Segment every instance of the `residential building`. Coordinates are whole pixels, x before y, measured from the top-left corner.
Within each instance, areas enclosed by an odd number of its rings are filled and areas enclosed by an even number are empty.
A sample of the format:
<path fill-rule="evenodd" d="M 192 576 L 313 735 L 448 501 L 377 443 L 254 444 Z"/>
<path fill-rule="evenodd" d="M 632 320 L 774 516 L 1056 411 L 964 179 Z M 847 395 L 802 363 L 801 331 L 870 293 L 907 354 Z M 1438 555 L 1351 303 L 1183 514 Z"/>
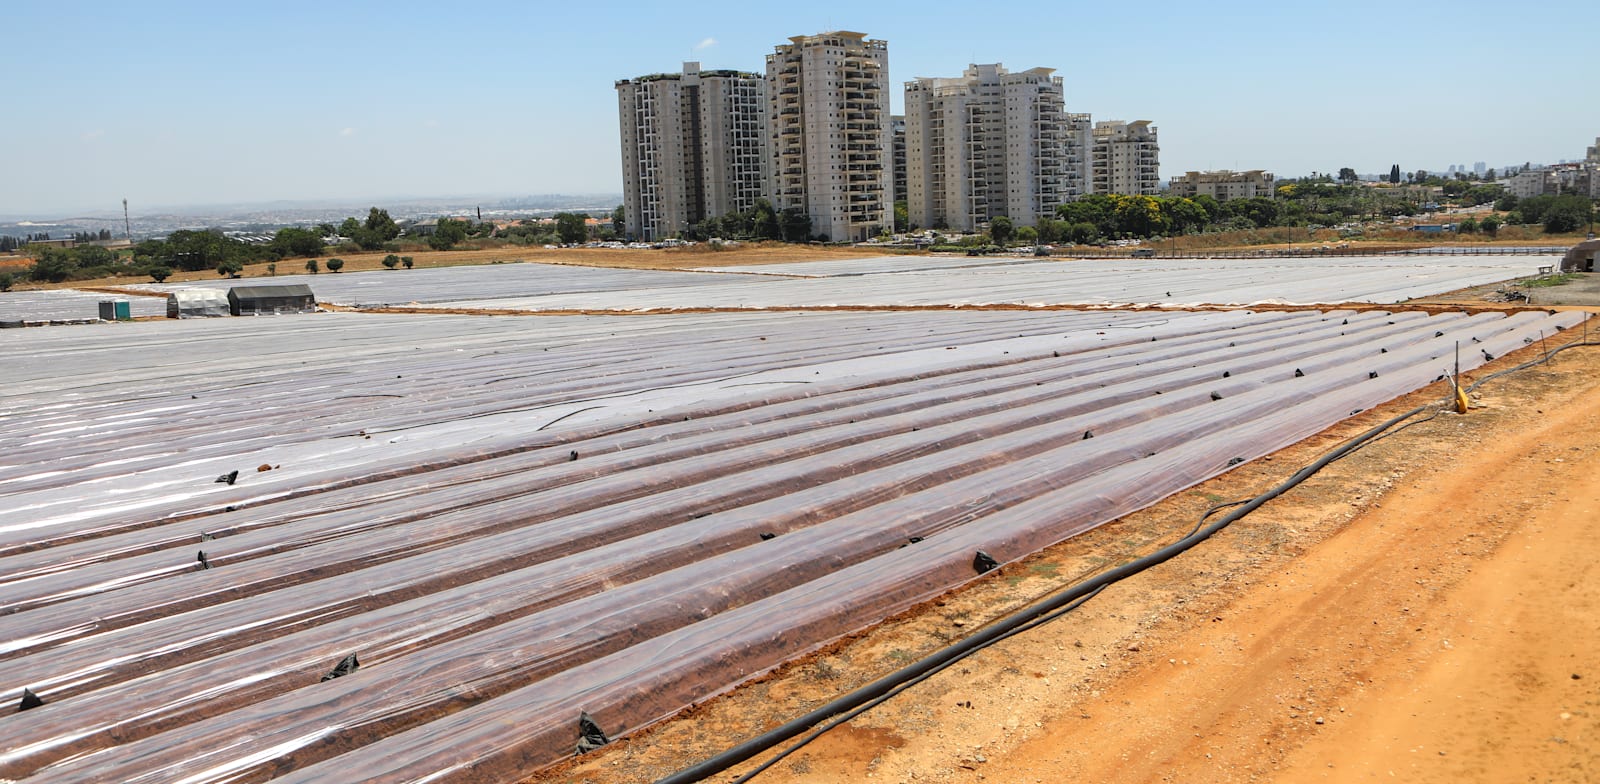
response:
<path fill-rule="evenodd" d="M 1593 164 L 1600 164 L 1600 137 L 1596 137 L 1595 145 L 1587 148 L 1586 161 Z"/>
<path fill-rule="evenodd" d="M 651 75 L 617 82 L 623 163 L 626 234 L 648 241 L 670 237 L 707 218 L 750 209 L 767 193 L 766 81 L 761 75 L 730 70 L 701 71 L 698 62 L 686 62 L 681 73 Z"/>
<path fill-rule="evenodd" d="M 777 209 L 799 208 L 810 217 L 812 233 L 837 241 L 858 241 L 870 238 L 878 229 L 892 226 L 892 183 L 887 42 L 867 39 L 862 32 L 837 31 L 792 38 L 767 56 L 766 71 L 770 125 L 770 190 Z"/>
<path fill-rule="evenodd" d="M 1160 191 L 1159 166 L 1159 147 L 1156 127 L 1146 120 L 1129 123 L 1121 121 L 1103 121 L 1094 124 L 1091 158 L 1091 192 L 1097 194 L 1158 195 Z"/>
<path fill-rule="evenodd" d="M 893 115 L 890 119 L 892 174 L 892 189 L 891 202 L 906 199 L 907 185 L 906 121 L 904 115 Z"/>
<path fill-rule="evenodd" d="M 1510 178 L 1507 191 L 1520 199 L 1544 195 L 1576 194 L 1592 198 L 1600 198 L 1600 164 L 1590 163 L 1563 163 L 1540 168 L 1528 169 Z"/>
<path fill-rule="evenodd" d="M 998 216 L 1006 216 L 1017 226 L 1035 226 L 1039 217 L 1051 215 L 1081 188 L 1069 152 L 1069 123 L 1064 109 L 1062 80 L 1046 67 L 1011 74 L 1000 64 L 971 65 L 960 78 L 921 78 L 905 84 L 908 213 L 912 224 L 975 232 Z"/>
<path fill-rule="evenodd" d="M 1092 193 L 1093 135 L 1091 113 L 1067 113 L 1066 118 L 1066 170 L 1067 178 L 1064 184 L 1068 202 Z"/>
<path fill-rule="evenodd" d="M 1180 177 L 1173 177 L 1170 182 L 1169 192 L 1172 197 L 1192 198 L 1199 195 L 1207 195 L 1220 202 L 1240 198 L 1276 198 L 1275 176 L 1271 173 L 1260 170 L 1238 172 L 1220 170 L 1205 172 L 1191 171 Z"/>
<path fill-rule="evenodd" d="M 1546 168 L 1528 168 L 1513 176 L 1507 181 L 1507 191 L 1512 195 L 1520 199 L 1555 193 L 1558 186 L 1554 172 Z"/>

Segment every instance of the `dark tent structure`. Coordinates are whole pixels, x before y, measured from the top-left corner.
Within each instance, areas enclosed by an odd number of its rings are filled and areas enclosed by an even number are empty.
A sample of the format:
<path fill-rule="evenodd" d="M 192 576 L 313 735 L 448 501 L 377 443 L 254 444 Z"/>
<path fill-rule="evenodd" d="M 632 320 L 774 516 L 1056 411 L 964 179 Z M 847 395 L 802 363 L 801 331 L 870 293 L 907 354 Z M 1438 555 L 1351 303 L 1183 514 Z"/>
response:
<path fill-rule="evenodd" d="M 305 313 L 315 312 L 316 306 L 314 296 L 309 286 L 304 284 L 287 285 L 257 285 L 232 287 L 228 292 L 227 298 L 232 315 L 236 316 Z"/>

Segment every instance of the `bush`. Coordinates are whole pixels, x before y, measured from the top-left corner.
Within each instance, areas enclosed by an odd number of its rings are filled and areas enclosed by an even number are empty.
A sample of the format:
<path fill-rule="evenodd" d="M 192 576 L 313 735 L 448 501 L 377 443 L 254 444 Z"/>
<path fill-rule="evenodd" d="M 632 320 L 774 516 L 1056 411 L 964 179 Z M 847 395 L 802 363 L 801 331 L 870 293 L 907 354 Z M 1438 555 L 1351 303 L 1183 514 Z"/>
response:
<path fill-rule="evenodd" d="M 383 258 L 381 263 L 386 269 L 391 270 L 395 269 L 401 261 L 399 256 L 392 254 L 388 254 Z"/>
<path fill-rule="evenodd" d="M 401 261 L 402 265 L 408 270 L 413 268 L 414 264 L 413 256 L 402 256 Z"/>
<path fill-rule="evenodd" d="M 277 266 L 275 262 L 266 264 L 266 270 L 269 276 L 275 276 L 276 272 Z"/>
<path fill-rule="evenodd" d="M 163 283 L 166 279 L 172 275 L 173 271 L 170 267 L 164 266 L 156 266 L 147 269 L 146 273 L 150 276 L 155 283 Z"/>
<path fill-rule="evenodd" d="M 239 262 L 235 260 L 226 260 L 221 262 L 216 266 L 216 270 L 219 276 L 238 278 L 243 269 L 243 265 Z"/>
<path fill-rule="evenodd" d="M 0 273 L 0 292 L 9 292 L 15 284 L 15 276 L 11 273 Z"/>
<path fill-rule="evenodd" d="M 338 273 L 344 265 L 344 261 L 339 258 L 331 258 L 327 260 L 326 265 L 327 269 L 333 272 Z"/>
<path fill-rule="evenodd" d="M 1496 235 L 1502 223 L 1494 215 L 1489 215 L 1479 222 L 1479 229 L 1492 237 Z"/>
<path fill-rule="evenodd" d="M 319 264 L 317 259 L 310 259 L 306 262 L 305 267 L 306 271 L 312 274 L 319 274 Z"/>
<path fill-rule="evenodd" d="M 1468 217 L 1457 223 L 1457 232 L 1460 234 L 1469 234 L 1476 233 L 1479 227 L 1478 223 L 1473 217 Z"/>

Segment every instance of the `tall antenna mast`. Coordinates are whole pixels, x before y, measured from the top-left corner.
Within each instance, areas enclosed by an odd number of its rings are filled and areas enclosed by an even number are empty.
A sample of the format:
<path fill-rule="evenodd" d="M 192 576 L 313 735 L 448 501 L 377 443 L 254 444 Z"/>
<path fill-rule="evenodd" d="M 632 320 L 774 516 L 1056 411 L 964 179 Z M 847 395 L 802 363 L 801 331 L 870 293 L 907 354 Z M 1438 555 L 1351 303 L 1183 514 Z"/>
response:
<path fill-rule="evenodd" d="M 128 215 L 128 203 L 125 197 L 122 202 L 124 208 L 125 228 L 125 238 L 132 240 L 131 239 L 131 227 Z"/>

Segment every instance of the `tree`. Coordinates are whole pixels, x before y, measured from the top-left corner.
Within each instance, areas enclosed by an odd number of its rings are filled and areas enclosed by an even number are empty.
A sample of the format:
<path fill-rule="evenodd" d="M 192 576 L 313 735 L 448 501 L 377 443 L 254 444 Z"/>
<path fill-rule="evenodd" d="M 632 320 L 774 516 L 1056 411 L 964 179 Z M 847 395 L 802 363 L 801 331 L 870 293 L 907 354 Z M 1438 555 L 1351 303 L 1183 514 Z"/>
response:
<path fill-rule="evenodd" d="M 624 205 L 619 205 L 612 211 L 612 229 L 619 238 L 627 238 L 630 236 L 627 231 L 626 216 L 626 210 Z M 770 203 L 768 207 L 770 212 Z"/>
<path fill-rule="evenodd" d="M 400 262 L 399 256 L 392 254 L 387 254 L 382 260 L 382 265 L 389 270 L 393 270 Z"/>
<path fill-rule="evenodd" d="M 990 235 L 994 243 L 1003 246 L 1008 244 L 1014 233 L 1014 224 L 1008 216 L 995 216 L 990 223 Z"/>
<path fill-rule="evenodd" d="M 894 227 L 895 232 L 902 233 L 910 230 L 908 202 L 905 200 L 898 200 L 893 203 Z"/>
<path fill-rule="evenodd" d="M 329 258 L 326 262 L 327 269 L 338 274 L 344 265 L 344 261 L 339 258 Z"/>
<path fill-rule="evenodd" d="M 1593 220 L 1593 203 L 1587 198 L 1576 195 L 1565 195 L 1556 197 L 1544 214 L 1543 222 L 1545 231 L 1550 234 L 1575 232 Z"/>
<path fill-rule="evenodd" d="M 1479 223 L 1479 229 L 1493 238 L 1502 224 L 1498 218 L 1491 214 L 1482 219 Z"/>
<path fill-rule="evenodd" d="M 466 239 L 467 233 L 467 221 L 445 218 L 438 221 L 434 234 L 429 237 L 428 243 L 430 247 L 436 250 L 448 250 Z"/>
<path fill-rule="evenodd" d="M 778 223 L 782 240 L 789 242 L 805 242 L 809 238 L 812 226 L 812 221 L 808 214 L 796 207 L 789 207 L 778 214 Z"/>
<path fill-rule="evenodd" d="M 146 274 L 150 276 L 155 283 L 162 283 L 173 274 L 173 270 L 169 267 L 162 265 L 147 268 Z"/>
<path fill-rule="evenodd" d="M 305 265 L 306 271 L 312 274 L 318 274 L 320 270 L 318 260 L 313 258 L 308 260 Z"/>
<path fill-rule="evenodd" d="M 401 229 L 392 218 L 386 209 L 372 207 L 363 228 L 375 236 L 382 242 L 393 240 L 400 235 Z"/>
<path fill-rule="evenodd" d="M 755 203 L 750 220 L 750 230 L 753 238 L 768 240 L 782 240 L 783 234 L 777 212 L 769 200 L 762 198 L 758 198 Z"/>
<path fill-rule="evenodd" d="M 562 212 L 555 216 L 557 234 L 563 244 L 581 244 L 587 239 L 587 216 L 575 213 Z"/>
<path fill-rule="evenodd" d="M 1460 234 L 1467 234 L 1476 233 L 1479 227 L 1478 223 L 1473 217 L 1468 217 L 1458 222 L 1456 231 Z"/>
<path fill-rule="evenodd" d="M 323 236 L 315 230 L 295 227 L 287 227 L 277 231 L 268 247 L 280 257 L 311 257 L 321 252 L 324 247 Z"/>
<path fill-rule="evenodd" d="M 237 278 L 243 270 L 243 265 L 236 260 L 229 259 L 218 263 L 216 270 L 219 276 Z"/>
<path fill-rule="evenodd" d="M 408 270 L 413 268 L 414 262 L 413 257 L 409 256 L 402 256 L 401 261 L 402 265 Z"/>
<path fill-rule="evenodd" d="M 1399 184 L 1401 177 L 1400 169 L 1398 164 L 1394 164 L 1391 169 L 1389 176 L 1389 182 L 1392 184 Z"/>
<path fill-rule="evenodd" d="M 1355 170 L 1349 167 L 1341 167 L 1338 174 L 1338 179 L 1342 184 L 1349 185 L 1357 181 L 1359 178 Z"/>
<path fill-rule="evenodd" d="M 4 273 L 0 273 L 0 292 L 10 292 L 15 282 L 15 276 L 9 272 Z"/>
<path fill-rule="evenodd" d="M 37 281 L 54 282 L 60 282 L 67 279 L 76 268 L 74 257 L 67 250 L 47 247 L 35 254 L 35 260 L 29 271 L 30 278 Z"/>
<path fill-rule="evenodd" d="M 355 238 L 362 230 L 362 224 L 354 217 L 347 218 L 339 225 L 337 233 L 341 236 L 348 238 Z"/>

